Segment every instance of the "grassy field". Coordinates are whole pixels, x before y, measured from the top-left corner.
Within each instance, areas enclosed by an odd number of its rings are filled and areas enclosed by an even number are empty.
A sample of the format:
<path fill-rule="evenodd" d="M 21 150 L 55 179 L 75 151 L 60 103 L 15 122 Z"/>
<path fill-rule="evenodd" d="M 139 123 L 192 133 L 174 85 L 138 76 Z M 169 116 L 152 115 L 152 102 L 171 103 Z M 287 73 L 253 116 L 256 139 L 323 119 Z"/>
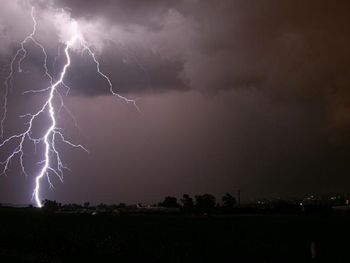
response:
<path fill-rule="evenodd" d="M 350 236 L 350 216 L 262 215 L 220 216 L 202 217 L 175 215 L 133 215 L 115 216 L 101 215 L 97 216 L 73 214 L 47 214 L 38 212 L 18 210 L 0 212 L 0 262 L 79 262 L 83 261 L 110 262 L 178 262 L 311 262 L 311 242 L 315 241 L 319 262 L 350 262 L 349 244 Z"/>

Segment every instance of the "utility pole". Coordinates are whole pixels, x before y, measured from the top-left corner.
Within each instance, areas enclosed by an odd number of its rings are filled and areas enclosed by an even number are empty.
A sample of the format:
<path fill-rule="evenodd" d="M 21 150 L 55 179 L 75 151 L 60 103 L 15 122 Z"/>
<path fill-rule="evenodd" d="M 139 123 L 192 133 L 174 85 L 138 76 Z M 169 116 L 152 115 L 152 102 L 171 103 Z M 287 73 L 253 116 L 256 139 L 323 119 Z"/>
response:
<path fill-rule="evenodd" d="M 238 206 L 242 205 L 241 204 L 241 191 L 239 188 L 237 192 L 238 200 Z"/>

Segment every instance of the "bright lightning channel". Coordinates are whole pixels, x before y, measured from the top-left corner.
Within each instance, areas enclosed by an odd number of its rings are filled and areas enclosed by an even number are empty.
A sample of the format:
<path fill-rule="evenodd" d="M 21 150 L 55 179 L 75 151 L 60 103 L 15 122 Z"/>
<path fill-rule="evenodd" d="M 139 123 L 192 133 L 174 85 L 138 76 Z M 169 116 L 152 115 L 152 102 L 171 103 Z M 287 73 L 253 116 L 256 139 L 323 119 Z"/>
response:
<path fill-rule="evenodd" d="M 3 106 L 3 115 L 0 122 L 0 135 L 2 139 L 4 135 L 4 126 L 7 115 L 8 97 L 9 91 L 12 87 L 13 79 L 16 65 L 18 72 L 22 73 L 22 62 L 26 59 L 28 52 L 25 45 L 31 40 L 42 51 L 44 58 L 43 67 L 45 71 L 45 76 L 49 79 L 50 86 L 44 89 L 38 90 L 29 90 L 23 93 L 48 93 L 47 99 L 39 109 L 34 113 L 28 113 L 19 117 L 28 118 L 27 127 L 23 132 L 12 135 L 0 143 L 0 148 L 13 141 L 18 141 L 14 149 L 8 157 L 4 161 L 0 162 L 4 167 L 1 175 L 6 175 L 12 160 L 19 155 L 19 161 L 23 175 L 28 175 L 25 168 L 24 161 L 24 144 L 26 140 L 31 141 L 35 146 L 40 143 L 44 145 L 45 150 L 43 160 L 38 163 L 43 165 L 35 178 L 35 185 L 32 198 L 34 199 L 37 207 L 43 207 L 40 194 L 42 178 L 46 177 L 49 185 L 52 189 L 53 185 L 50 179 L 50 174 L 55 174 L 63 183 L 63 170 L 68 168 L 64 166 L 59 153 L 56 147 L 56 139 L 71 146 L 88 152 L 86 148 L 79 144 L 75 144 L 67 140 L 57 126 L 56 114 L 64 107 L 70 113 L 63 103 L 63 98 L 58 89 L 61 85 L 69 91 L 69 87 L 64 82 L 66 74 L 71 64 L 71 59 L 70 52 L 74 45 L 79 44 L 92 58 L 96 66 L 97 73 L 108 82 L 110 93 L 118 98 L 123 100 L 127 103 L 131 103 L 139 110 L 135 100 L 122 96 L 113 90 L 113 85 L 109 77 L 100 70 L 100 64 L 95 54 L 89 46 L 79 31 L 77 22 L 73 21 L 70 26 L 73 33 L 71 38 L 65 43 L 64 53 L 66 61 L 59 75 L 59 79 L 55 81 L 49 72 L 47 65 L 48 55 L 43 45 L 36 40 L 35 36 L 37 28 L 37 22 L 34 13 L 34 7 L 32 7 L 31 16 L 33 23 L 33 31 L 20 42 L 20 47 L 16 52 L 11 61 L 9 67 L 9 73 L 4 82 L 5 92 Z M 43 137 L 37 138 L 32 137 L 34 122 L 39 116 L 48 113 L 50 121 L 50 125 Z M 58 111 L 53 103 L 56 97 L 62 102 Z M 52 163 L 52 158 L 56 159 Z"/>

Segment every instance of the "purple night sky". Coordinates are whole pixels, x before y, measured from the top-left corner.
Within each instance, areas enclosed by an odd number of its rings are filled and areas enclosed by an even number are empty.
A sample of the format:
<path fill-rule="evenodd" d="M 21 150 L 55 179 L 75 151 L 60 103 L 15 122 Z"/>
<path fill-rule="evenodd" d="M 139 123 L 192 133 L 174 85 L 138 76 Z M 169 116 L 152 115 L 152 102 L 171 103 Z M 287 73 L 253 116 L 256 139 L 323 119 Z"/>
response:
<path fill-rule="evenodd" d="M 64 62 L 64 57 L 55 58 L 65 36 L 64 19 L 71 17 L 78 21 L 98 54 L 102 70 L 109 75 L 117 90 L 125 96 L 138 99 L 139 112 L 131 105 L 109 95 L 107 83 L 97 74 L 91 59 L 76 52 L 66 82 L 72 89 L 65 102 L 75 117 L 78 127 L 69 115 L 62 112 L 58 122 L 69 139 L 84 145 L 90 154 L 60 144 L 61 157 L 71 170 L 66 172 L 64 184 L 53 177 L 55 189 L 51 190 L 45 181 L 41 196 L 61 202 L 121 203 L 157 202 L 167 195 L 200 194 L 208 192 L 217 196 L 242 189 L 242 199 L 265 197 L 290 197 L 313 193 L 317 194 L 348 191 L 350 181 L 350 1 L 311 1 L 181 0 L 176 1 L 156 0 L 133 1 L 121 0 L 52 0 L 48 1 L 0 0 L 0 97 L 2 102 L 4 95 L 3 83 L 8 73 L 8 64 L 21 41 L 32 29 L 30 6 L 35 5 L 38 22 L 38 39 L 46 46 L 49 57 L 49 70 L 57 77 Z M 48 84 L 43 77 L 42 54 L 30 42 L 27 47 L 31 52 L 23 63 L 24 72 L 15 74 L 14 87 L 9 97 L 9 113 L 6 125 L 5 137 L 22 127 L 24 121 L 17 116 L 33 109 L 43 99 L 41 95 L 20 95 L 24 90 L 45 88 Z M 30 203 L 38 154 L 28 145 L 26 164 L 31 174 L 27 177 L 21 175 L 17 160 L 12 162 L 8 176 L 0 176 L 0 203 Z M 9 149 L 1 149 L 0 162 L 4 159 Z M 45 132 L 38 128 L 37 134 Z M 45 128 L 45 119 L 40 127 Z"/>

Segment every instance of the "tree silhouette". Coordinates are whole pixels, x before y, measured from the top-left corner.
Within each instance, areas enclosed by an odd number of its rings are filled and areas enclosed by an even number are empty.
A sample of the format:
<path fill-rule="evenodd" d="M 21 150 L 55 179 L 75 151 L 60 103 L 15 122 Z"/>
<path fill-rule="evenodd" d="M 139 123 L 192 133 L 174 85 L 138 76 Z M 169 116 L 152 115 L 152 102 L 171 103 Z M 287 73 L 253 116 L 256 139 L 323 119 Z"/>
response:
<path fill-rule="evenodd" d="M 58 206 L 58 203 L 56 201 L 52 201 L 47 199 L 45 199 L 43 203 L 44 204 L 43 206 L 43 210 L 50 212 L 57 210 Z"/>
<path fill-rule="evenodd" d="M 178 208 L 180 206 L 177 201 L 177 198 L 175 197 L 168 196 L 166 197 L 165 198 L 163 202 L 159 203 L 159 207 L 160 206 L 168 208 Z"/>
<path fill-rule="evenodd" d="M 213 211 L 216 205 L 216 199 L 213 195 L 207 194 L 203 194 L 205 195 L 196 195 L 195 197 L 196 201 L 196 205 L 195 206 L 197 211 L 202 212 L 209 212 Z"/>
<path fill-rule="evenodd" d="M 187 194 L 184 194 L 182 199 L 180 200 L 183 205 L 182 208 L 184 212 L 189 212 L 193 211 L 194 207 L 194 203 L 192 198 Z"/>
<path fill-rule="evenodd" d="M 228 192 L 222 197 L 223 207 L 226 209 L 230 209 L 234 208 L 234 207 L 236 204 L 237 203 L 235 197 L 234 197 L 229 193 Z"/>

